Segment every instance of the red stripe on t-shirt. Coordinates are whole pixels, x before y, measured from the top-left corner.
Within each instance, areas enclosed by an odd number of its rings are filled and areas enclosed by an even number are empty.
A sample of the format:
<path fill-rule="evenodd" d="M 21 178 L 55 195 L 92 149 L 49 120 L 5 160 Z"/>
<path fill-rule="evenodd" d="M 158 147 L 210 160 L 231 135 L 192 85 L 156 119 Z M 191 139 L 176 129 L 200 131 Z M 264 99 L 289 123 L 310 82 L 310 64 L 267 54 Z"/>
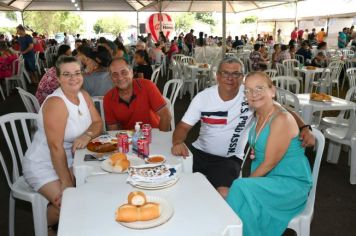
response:
<path fill-rule="evenodd" d="M 201 118 L 202 122 L 209 124 L 222 124 L 226 125 L 227 123 L 227 119 L 217 119 L 211 118 L 203 117 Z"/>

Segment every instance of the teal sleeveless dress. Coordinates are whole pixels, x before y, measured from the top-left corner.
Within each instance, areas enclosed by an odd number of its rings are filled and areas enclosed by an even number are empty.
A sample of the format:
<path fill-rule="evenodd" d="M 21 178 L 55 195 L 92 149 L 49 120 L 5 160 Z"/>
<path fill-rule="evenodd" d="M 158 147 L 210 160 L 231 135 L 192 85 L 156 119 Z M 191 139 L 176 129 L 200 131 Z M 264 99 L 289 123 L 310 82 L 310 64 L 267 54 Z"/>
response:
<path fill-rule="evenodd" d="M 229 191 L 227 198 L 227 202 L 241 219 L 243 223 L 243 236 L 281 236 L 287 227 L 290 220 L 304 209 L 306 204 L 309 192 L 312 186 L 312 177 L 309 163 L 306 157 L 298 136 L 292 139 L 287 151 L 279 163 L 264 177 L 253 177 L 236 179 L 233 183 Z M 255 145 L 255 159 L 253 159 L 251 167 L 252 174 L 256 169 L 264 160 L 264 156 L 267 142 L 270 131 L 270 126 L 273 116 L 262 130 Z M 249 143 L 256 139 L 256 122 L 251 129 L 249 135 Z"/>

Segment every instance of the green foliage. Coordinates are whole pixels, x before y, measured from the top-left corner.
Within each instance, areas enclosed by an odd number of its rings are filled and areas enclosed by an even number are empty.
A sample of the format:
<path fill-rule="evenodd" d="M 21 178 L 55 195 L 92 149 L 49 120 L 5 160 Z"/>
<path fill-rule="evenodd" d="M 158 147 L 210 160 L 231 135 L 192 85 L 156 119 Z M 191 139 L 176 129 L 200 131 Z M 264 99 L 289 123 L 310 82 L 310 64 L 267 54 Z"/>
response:
<path fill-rule="evenodd" d="M 93 27 L 95 33 L 99 34 L 100 33 L 110 33 L 114 35 L 118 35 L 118 33 L 123 32 L 127 29 L 128 25 L 126 20 L 118 16 L 111 16 L 109 17 L 105 17 L 99 18 L 96 22 Z"/>
<path fill-rule="evenodd" d="M 253 23 L 257 22 L 257 18 L 258 20 L 257 16 L 247 16 L 249 17 L 245 17 L 245 18 L 241 20 L 241 24 L 246 24 Z"/>
<path fill-rule="evenodd" d="M 186 32 L 190 30 L 193 24 L 194 20 L 195 19 L 194 14 L 190 13 L 181 13 L 183 14 L 179 14 L 173 17 L 174 18 L 175 26 L 175 30 L 178 35 L 181 32 Z"/>
<path fill-rule="evenodd" d="M 5 13 L 5 17 L 10 20 L 15 21 L 17 20 L 17 17 L 15 12 L 13 11 L 8 11 Z"/>
<path fill-rule="evenodd" d="M 78 15 L 70 12 L 56 11 L 57 12 L 51 11 L 44 11 L 40 12 L 34 11 L 24 12 L 24 18 L 25 26 L 39 33 L 43 34 L 51 35 L 60 32 L 66 32 L 70 34 L 82 33 L 83 29 L 82 27 L 84 22 L 82 18 Z"/>
<path fill-rule="evenodd" d="M 208 24 L 214 26 L 216 25 L 216 23 L 213 17 L 212 13 L 208 13 L 210 12 L 206 13 L 195 13 L 195 19 L 197 20 Z"/>
<path fill-rule="evenodd" d="M 14 35 L 15 33 L 16 35 L 16 29 L 13 27 L 0 27 L 0 34 L 9 33 Z"/>

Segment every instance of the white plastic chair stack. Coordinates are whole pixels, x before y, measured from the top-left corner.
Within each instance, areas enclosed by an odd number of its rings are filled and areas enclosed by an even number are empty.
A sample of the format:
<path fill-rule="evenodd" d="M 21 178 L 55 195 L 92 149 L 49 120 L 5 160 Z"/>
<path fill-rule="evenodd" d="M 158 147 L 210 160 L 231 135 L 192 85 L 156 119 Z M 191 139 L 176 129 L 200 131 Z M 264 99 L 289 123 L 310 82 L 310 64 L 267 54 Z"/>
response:
<path fill-rule="evenodd" d="M 27 90 L 26 83 L 24 79 L 23 70 L 24 67 L 22 65 L 23 61 L 24 60 L 20 58 L 15 60 L 14 60 L 12 64 L 12 75 L 11 77 L 7 77 L 6 76 L 5 81 L 7 96 L 9 96 L 10 92 L 10 82 L 14 82 L 17 83 L 17 86 L 21 86 L 24 90 Z"/>
<path fill-rule="evenodd" d="M 323 130 L 330 127 L 348 127 L 349 122 L 349 118 L 345 118 L 349 116 L 349 111 L 347 111 L 343 110 L 345 111 L 340 111 L 339 115 L 336 117 L 323 117 L 321 120 L 320 126 L 318 127 L 322 130 Z M 356 102 L 356 87 L 351 87 L 347 92 L 345 99 L 345 100 L 350 101 Z"/>
<path fill-rule="evenodd" d="M 310 226 L 313 216 L 316 191 L 317 183 L 319 172 L 321 160 L 325 144 L 325 139 L 322 133 L 318 130 L 314 128 L 313 133 L 316 139 L 316 155 L 312 171 L 313 186 L 309 194 L 306 205 L 305 209 L 298 215 L 291 220 L 288 225 L 288 228 L 292 229 L 296 232 L 298 236 L 310 236 Z"/>
<path fill-rule="evenodd" d="M 171 125 L 171 129 L 174 130 L 175 128 L 175 117 L 174 108 L 175 102 L 180 91 L 183 85 L 183 81 L 180 79 L 174 79 L 167 81 L 164 87 L 163 92 L 163 96 L 169 100 L 170 102 L 170 110 L 172 117 Z M 170 92 L 168 96 L 169 89 L 170 91 Z"/>
<path fill-rule="evenodd" d="M 276 90 L 276 98 L 277 102 L 286 107 L 298 113 L 299 114 L 301 113 L 299 101 L 298 97 L 293 93 L 287 90 L 277 87 Z"/>
<path fill-rule="evenodd" d="M 279 76 L 271 78 L 274 83 L 275 81 L 275 86 L 292 92 L 296 94 L 298 94 L 300 90 L 300 85 L 299 80 L 293 77 L 285 76 Z"/>
<path fill-rule="evenodd" d="M 22 160 L 24 156 L 25 150 L 21 144 L 25 144 L 27 149 L 31 143 L 29 126 L 27 125 L 26 121 L 36 122 L 38 119 L 38 114 L 34 113 L 11 113 L 1 116 L 0 117 L 0 125 L 3 133 L 11 156 L 7 157 L 3 157 L 0 152 L 0 161 L 5 174 L 6 179 L 11 190 L 9 201 L 9 236 L 15 236 L 15 230 L 14 226 L 15 216 L 15 200 L 16 198 L 21 200 L 31 202 L 32 206 L 35 234 L 37 236 L 47 236 L 47 207 L 48 201 L 40 194 L 32 190 L 28 185 L 22 176 L 20 176 L 17 160 L 23 161 Z M 4 158 L 12 160 L 12 176 L 11 178 Z M 24 140 L 26 142 L 20 142 L 20 140 Z M 20 138 L 19 134 L 23 134 Z"/>
<path fill-rule="evenodd" d="M 101 117 L 103 124 L 103 132 L 106 132 L 105 115 L 103 104 L 103 96 L 93 96 L 92 99 L 94 104 L 97 109 L 99 108 L 99 111 L 98 111 Z"/>
<path fill-rule="evenodd" d="M 351 88 L 355 86 L 356 86 L 356 67 L 352 67 L 352 68 L 347 69 L 346 74 L 348 79 L 349 87 Z M 346 80 L 344 80 L 342 85 L 342 89 L 345 81 Z"/>
<path fill-rule="evenodd" d="M 337 127 L 327 128 L 324 133 L 326 139 L 329 139 L 329 144 L 327 157 L 327 161 L 331 163 L 337 163 L 339 158 L 342 145 L 344 145 L 350 148 L 349 153 L 350 175 L 350 184 L 356 184 L 356 124 L 355 111 L 351 109 L 350 114 L 349 123 L 347 127 Z"/>
<path fill-rule="evenodd" d="M 26 91 L 19 87 L 16 87 L 23 102 L 27 111 L 27 112 L 34 113 L 38 113 L 40 109 L 40 106 L 38 101 L 36 97 L 32 94 Z"/>

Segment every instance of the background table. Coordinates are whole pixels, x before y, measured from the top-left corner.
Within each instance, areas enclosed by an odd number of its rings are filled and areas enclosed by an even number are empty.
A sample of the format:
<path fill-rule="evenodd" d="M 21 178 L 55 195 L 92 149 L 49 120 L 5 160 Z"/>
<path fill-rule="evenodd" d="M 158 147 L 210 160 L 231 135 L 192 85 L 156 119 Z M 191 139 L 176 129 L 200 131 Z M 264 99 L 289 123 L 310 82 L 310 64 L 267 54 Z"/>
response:
<path fill-rule="evenodd" d="M 192 171 L 192 156 L 191 151 L 189 156 L 185 160 L 181 157 L 174 156 L 171 152 L 172 142 L 172 137 L 173 131 L 169 132 L 163 132 L 156 129 L 152 129 L 152 142 L 150 145 L 150 154 L 160 154 L 166 156 L 166 163 L 168 164 L 177 166 L 181 171 L 191 173 Z M 84 161 L 84 154 L 93 153 L 86 149 L 76 150 L 73 165 L 73 172 L 76 178 L 76 186 L 79 186 L 85 183 L 86 178 L 91 175 L 105 174 L 109 173 L 103 170 L 102 170 L 100 166 L 102 162 L 96 161 Z M 132 146 L 130 144 L 130 151 L 127 155 L 136 156 L 136 154 L 133 154 L 131 150 Z M 117 131 L 111 132 L 108 132 L 112 134 L 117 134 Z"/>
<path fill-rule="evenodd" d="M 339 98 L 331 96 L 332 100 L 331 102 L 323 102 L 311 101 L 310 99 L 310 95 L 309 93 L 307 94 L 296 94 L 299 100 L 300 106 L 302 111 L 302 115 L 303 119 L 306 124 L 310 124 L 312 120 L 313 114 L 314 112 L 319 111 L 343 110 L 352 110 L 356 109 L 356 104 L 352 102 Z"/>
<path fill-rule="evenodd" d="M 102 235 L 109 236 L 113 235 L 132 236 L 167 236 L 171 235 L 198 236 L 242 236 L 242 222 L 224 200 L 202 174 L 198 173 L 183 173 L 180 179 L 174 186 L 165 189 L 152 191 L 144 190 L 146 195 L 159 196 L 164 198 L 174 207 L 174 215 L 169 221 L 162 225 L 151 229 L 139 230 L 130 229 L 123 226 L 115 221 L 115 211 L 119 206 L 127 201 L 127 195 L 136 189 L 126 183 L 127 175 L 115 174 L 95 176 L 89 177 L 87 184 L 74 188 L 69 188 L 64 191 L 62 202 L 58 232 L 58 236 L 93 236 Z"/>
<path fill-rule="evenodd" d="M 300 67 L 295 67 L 294 70 L 297 71 L 301 72 L 305 74 L 305 76 L 304 83 L 305 81 L 304 87 L 304 91 L 305 93 L 309 93 L 310 91 L 310 85 L 314 80 L 315 74 L 319 73 L 323 73 L 324 71 L 329 72 L 329 69 L 321 68 L 316 67 L 315 70 L 309 70 L 305 67 L 299 68 Z"/>

